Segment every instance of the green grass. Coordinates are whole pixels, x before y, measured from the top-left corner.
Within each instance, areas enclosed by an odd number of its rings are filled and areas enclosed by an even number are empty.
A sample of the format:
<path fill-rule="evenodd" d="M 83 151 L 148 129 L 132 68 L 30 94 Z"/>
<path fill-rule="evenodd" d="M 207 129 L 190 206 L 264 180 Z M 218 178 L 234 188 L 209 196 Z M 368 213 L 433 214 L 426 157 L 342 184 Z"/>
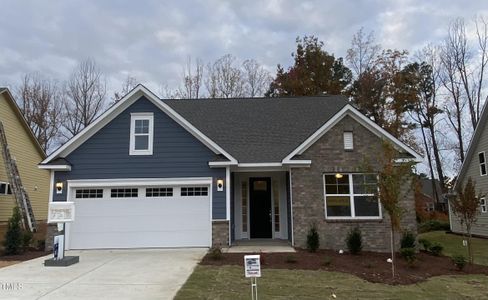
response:
<path fill-rule="evenodd" d="M 468 256 L 467 251 L 467 247 L 464 247 L 462 243 L 463 237 L 459 235 L 447 234 L 443 231 L 433 231 L 425 233 L 419 235 L 419 238 L 423 238 L 428 240 L 432 242 L 437 242 L 443 245 L 444 249 L 443 254 L 448 256 L 459 255 L 463 255 L 467 258 Z M 473 247 L 474 261 L 477 264 L 488 265 L 488 239 L 472 238 Z"/>
<path fill-rule="evenodd" d="M 333 299 L 332 294 L 336 295 L 337 299 L 488 299 L 488 290 L 484 287 L 488 286 L 488 276 L 482 275 L 441 276 L 432 278 L 427 281 L 418 284 L 393 286 L 384 284 L 371 283 L 352 275 L 342 273 L 322 271 L 264 269 L 262 278 L 258 278 L 258 287 L 259 299 Z M 250 279 L 245 278 L 243 268 L 238 266 L 205 266 L 199 265 L 178 293 L 174 299 L 230 299 L 234 300 L 251 298 Z"/>

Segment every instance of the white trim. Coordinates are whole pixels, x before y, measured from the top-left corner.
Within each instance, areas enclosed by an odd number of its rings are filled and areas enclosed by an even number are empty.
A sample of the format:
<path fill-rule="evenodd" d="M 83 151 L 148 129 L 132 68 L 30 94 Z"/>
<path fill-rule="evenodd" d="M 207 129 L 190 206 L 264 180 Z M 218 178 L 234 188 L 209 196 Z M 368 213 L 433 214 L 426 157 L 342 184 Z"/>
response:
<path fill-rule="evenodd" d="M 38 168 L 41 169 L 50 170 L 67 171 L 71 171 L 71 166 L 69 165 L 38 165 Z"/>
<path fill-rule="evenodd" d="M 280 162 L 276 163 L 241 163 L 237 164 L 237 167 L 246 168 L 263 167 L 281 167 L 282 165 L 282 163 Z"/>
<path fill-rule="evenodd" d="M 293 162 L 292 158 L 297 155 L 300 155 L 316 142 L 321 137 L 330 129 L 347 115 L 351 117 L 364 126 L 379 137 L 385 137 L 391 141 L 399 148 L 402 149 L 413 156 L 415 162 L 420 162 L 424 159 L 419 154 L 402 142 L 400 141 L 378 125 L 361 113 L 350 104 L 346 104 L 343 108 L 330 119 L 308 138 L 287 156 L 283 159 L 283 163 Z"/>
<path fill-rule="evenodd" d="M 54 177 L 55 173 L 52 169 L 50 172 L 50 181 L 48 201 L 51 202 L 53 202 L 53 191 L 55 187 L 54 186 Z"/>
<path fill-rule="evenodd" d="M 294 225 L 293 206 L 293 199 L 292 176 L 292 170 L 293 169 L 289 168 L 289 180 L 290 206 L 290 213 L 291 235 L 291 245 L 294 246 L 295 246 L 294 239 Z"/>
<path fill-rule="evenodd" d="M 237 165 L 237 162 L 223 161 L 211 161 L 207 164 L 211 167 L 220 167 L 224 166 Z"/>
<path fill-rule="evenodd" d="M 190 178 L 133 178 L 111 179 L 92 179 L 72 180 L 68 180 L 67 183 L 70 188 L 83 187 L 104 187 L 111 186 L 109 187 L 126 186 L 135 186 L 133 187 L 142 186 L 169 185 L 194 185 L 198 184 L 207 185 L 212 184 L 212 177 L 192 177 Z"/>
<path fill-rule="evenodd" d="M 283 161 L 282 164 L 285 165 L 297 165 L 295 166 L 304 165 L 309 165 L 313 162 L 310 160 L 291 160 L 287 161 Z"/>
<path fill-rule="evenodd" d="M 130 126 L 130 140 L 129 155 L 153 155 L 153 151 L 154 129 L 154 115 L 151 111 L 147 113 L 131 113 Z M 148 136 L 148 149 L 135 150 L 135 141 L 136 135 Z M 135 133 L 135 123 L 139 120 L 143 120 L 143 121 L 147 120 L 149 122 L 148 129 L 148 133 L 140 134 Z"/>
<path fill-rule="evenodd" d="M 230 170 L 230 166 L 226 167 L 226 181 L 225 185 L 226 191 L 226 219 L 228 223 L 228 246 L 232 245 L 231 244 L 232 236 L 231 238 L 232 229 L 230 217 L 231 215 L 231 211 L 230 207 L 231 201 L 231 195 L 230 191 L 231 189 Z"/>
<path fill-rule="evenodd" d="M 190 133 L 214 152 L 214 153 L 223 155 L 232 162 L 237 163 L 237 160 L 200 131 L 190 123 L 143 85 L 139 84 L 130 92 L 119 101 L 107 110 L 92 123 L 85 128 L 79 133 L 45 159 L 41 164 L 46 164 L 55 158 L 60 157 L 65 157 L 87 140 L 129 106 L 141 97 L 144 96 Z"/>

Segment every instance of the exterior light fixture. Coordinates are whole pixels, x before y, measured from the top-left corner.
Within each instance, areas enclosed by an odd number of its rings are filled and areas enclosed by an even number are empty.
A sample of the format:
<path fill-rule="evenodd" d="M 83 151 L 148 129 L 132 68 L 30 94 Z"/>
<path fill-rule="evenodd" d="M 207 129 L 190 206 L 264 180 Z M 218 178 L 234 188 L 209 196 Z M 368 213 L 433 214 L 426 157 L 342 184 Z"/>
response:
<path fill-rule="evenodd" d="M 335 176 L 338 180 L 339 179 L 343 178 L 343 174 L 339 173 L 336 173 Z"/>
<path fill-rule="evenodd" d="M 55 187 L 56 185 L 56 190 L 57 194 L 61 194 L 63 190 L 63 182 L 61 181 L 57 181 Z"/>
<path fill-rule="evenodd" d="M 224 180 L 222 179 L 218 179 L 217 182 L 217 191 L 223 191 L 224 185 Z"/>

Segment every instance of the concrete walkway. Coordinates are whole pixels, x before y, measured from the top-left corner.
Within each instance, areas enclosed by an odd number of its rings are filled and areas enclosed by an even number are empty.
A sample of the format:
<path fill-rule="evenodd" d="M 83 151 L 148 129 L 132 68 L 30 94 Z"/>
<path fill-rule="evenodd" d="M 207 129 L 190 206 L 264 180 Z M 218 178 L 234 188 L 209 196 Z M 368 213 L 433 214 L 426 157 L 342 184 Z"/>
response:
<path fill-rule="evenodd" d="M 0 269 L 0 299 L 122 299 L 172 299 L 178 290 L 185 282 L 198 262 L 206 254 L 207 249 L 143 249 L 139 250 L 100 250 L 68 251 L 66 255 L 80 255 L 80 263 L 67 267 L 45 267 L 43 264 L 45 257 L 36 259 Z"/>

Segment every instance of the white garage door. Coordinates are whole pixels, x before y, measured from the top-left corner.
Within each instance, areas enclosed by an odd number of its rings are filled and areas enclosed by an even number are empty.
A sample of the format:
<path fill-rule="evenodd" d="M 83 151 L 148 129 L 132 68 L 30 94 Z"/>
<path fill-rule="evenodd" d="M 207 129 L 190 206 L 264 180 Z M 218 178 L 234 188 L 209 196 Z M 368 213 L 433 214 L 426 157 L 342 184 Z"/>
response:
<path fill-rule="evenodd" d="M 208 247 L 211 243 L 211 224 L 210 187 L 202 185 L 191 185 L 187 186 L 115 187 L 77 187 L 70 190 L 71 198 L 75 203 L 75 221 L 68 226 L 68 248 L 74 249 L 125 248 L 164 247 Z"/>

